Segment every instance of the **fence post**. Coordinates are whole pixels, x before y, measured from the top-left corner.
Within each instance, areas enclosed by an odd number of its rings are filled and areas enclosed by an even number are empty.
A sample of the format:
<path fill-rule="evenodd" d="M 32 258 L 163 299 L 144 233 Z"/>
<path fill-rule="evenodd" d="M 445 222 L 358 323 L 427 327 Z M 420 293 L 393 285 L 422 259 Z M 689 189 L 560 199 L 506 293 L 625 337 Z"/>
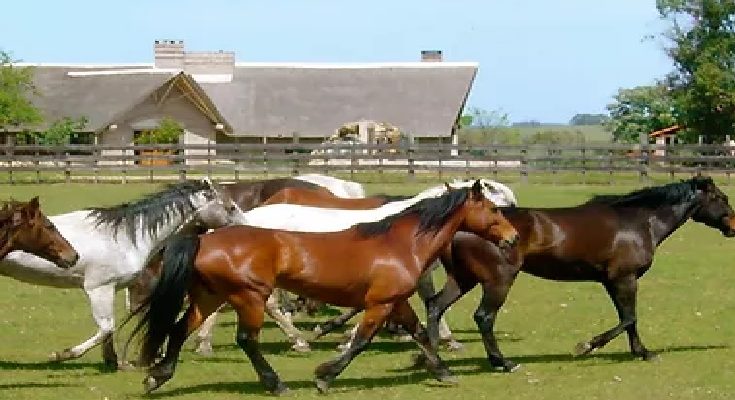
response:
<path fill-rule="evenodd" d="M 8 179 L 10 184 L 14 184 L 13 167 L 14 151 L 15 143 L 14 136 L 9 136 L 8 136 L 7 131 L 5 133 L 9 143 L 6 144 L 6 155 L 9 155 L 8 168 L 9 166 L 8 173 Z M 12 140 L 9 138 L 13 138 Z"/>
<path fill-rule="evenodd" d="M 408 166 L 407 164 L 408 169 L 409 179 L 414 180 L 415 180 L 415 172 L 414 157 L 414 153 L 413 144 L 408 144 L 407 151 L 407 158 Z"/>
<path fill-rule="evenodd" d="M 354 180 L 354 174 L 355 156 L 355 143 L 353 142 L 351 143 L 350 144 L 350 180 Z"/>
<path fill-rule="evenodd" d="M 607 161 L 608 167 L 608 185 L 611 185 L 613 180 L 613 162 L 614 152 L 612 148 L 611 148 L 609 149 L 608 150 L 608 163 Z"/>
<path fill-rule="evenodd" d="M 640 147 L 639 166 L 639 180 L 642 182 L 647 181 L 648 179 L 649 155 L 650 156 L 649 152 L 650 148 L 647 133 L 641 132 L 639 134 Z"/>
<path fill-rule="evenodd" d="M 522 183 L 528 183 L 528 158 L 527 160 L 528 152 L 528 148 L 527 144 L 523 144 L 521 150 L 521 162 L 520 175 Z"/>
<path fill-rule="evenodd" d="M 586 148 L 584 143 L 580 149 L 581 157 L 581 168 L 582 180 L 582 184 L 586 184 L 587 183 L 586 164 Z"/>

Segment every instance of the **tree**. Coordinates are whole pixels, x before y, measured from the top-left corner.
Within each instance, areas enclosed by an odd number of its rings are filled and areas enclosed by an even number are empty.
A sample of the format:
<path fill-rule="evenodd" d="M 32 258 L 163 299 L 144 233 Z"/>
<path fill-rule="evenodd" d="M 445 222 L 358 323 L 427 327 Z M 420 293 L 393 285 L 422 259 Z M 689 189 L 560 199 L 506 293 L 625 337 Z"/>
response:
<path fill-rule="evenodd" d="M 585 125 L 602 125 L 608 120 L 608 116 L 604 114 L 592 114 L 580 113 L 574 115 L 570 120 L 569 124 L 574 126 Z"/>
<path fill-rule="evenodd" d="M 620 89 L 614 97 L 615 102 L 608 105 L 607 108 L 610 114 L 610 118 L 606 125 L 612 132 L 615 141 L 633 143 L 639 142 L 640 133 L 648 134 L 656 130 L 668 127 L 676 124 L 674 104 L 666 87 L 661 84 L 649 86 L 641 86 L 630 89 Z"/>
<path fill-rule="evenodd" d="M 29 67 L 17 67 L 13 65 L 15 61 L 11 58 L 10 54 L 0 50 L 0 129 L 6 129 L 23 125 L 30 125 L 38 123 L 42 120 L 41 115 L 37 108 L 29 101 L 28 96 L 34 93 L 35 89 L 33 85 L 33 69 Z"/>
<path fill-rule="evenodd" d="M 721 141 L 725 135 L 735 136 L 735 0 L 657 0 L 657 8 L 661 16 L 671 26 L 663 35 L 670 41 L 666 52 L 674 62 L 675 70 L 668 75 L 666 82 L 670 89 L 678 114 L 679 121 L 694 135 L 702 135 L 710 142 Z"/>
<path fill-rule="evenodd" d="M 77 132 L 82 131 L 88 122 L 86 118 L 73 119 L 68 117 L 66 117 L 52 123 L 47 130 L 35 134 L 37 144 L 52 146 L 69 144 L 71 137 Z"/>
<path fill-rule="evenodd" d="M 180 135 L 183 133 L 183 127 L 174 119 L 168 116 L 161 119 L 157 128 L 155 129 L 143 131 L 135 140 L 135 144 L 173 144 L 178 143 Z"/>

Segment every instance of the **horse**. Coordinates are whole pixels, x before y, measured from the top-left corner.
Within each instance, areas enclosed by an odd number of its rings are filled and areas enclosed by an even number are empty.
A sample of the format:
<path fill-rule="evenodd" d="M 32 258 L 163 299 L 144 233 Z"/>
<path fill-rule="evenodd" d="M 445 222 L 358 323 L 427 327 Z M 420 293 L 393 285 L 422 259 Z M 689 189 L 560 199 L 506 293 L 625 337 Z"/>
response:
<path fill-rule="evenodd" d="M 547 209 L 513 208 L 503 210 L 505 216 L 520 234 L 520 243 L 507 252 L 475 235 L 458 233 L 441 259 L 447 271 L 447 282 L 441 291 L 426 301 L 429 317 L 426 323 L 433 343 L 437 341 L 437 323 L 447 308 L 479 283 L 484 292 L 474 318 L 481 333 L 489 362 L 494 367 L 510 373 L 519 365 L 505 358 L 499 349 L 493 331 L 495 319 L 519 270 L 541 278 L 562 281 L 593 281 L 602 284 L 617 310 L 620 322 L 611 329 L 578 344 L 573 351 L 576 356 L 584 355 L 602 347 L 623 332 L 627 332 L 631 354 L 646 360 L 656 359 L 656 354 L 644 347 L 637 329 L 636 304 L 637 280 L 651 268 L 656 247 L 690 219 L 721 231 L 725 237 L 735 237 L 735 216 L 726 196 L 709 177 L 695 177 L 686 181 L 642 189 L 627 194 L 597 196 L 577 207 Z"/>
<path fill-rule="evenodd" d="M 13 251 L 23 251 L 48 261 L 63 269 L 71 268 L 77 261 L 80 256 L 71 245 L 59 232 L 55 226 L 41 211 L 38 196 L 27 202 L 23 202 L 12 200 L 3 202 L 3 206 L 0 210 L 0 260 Z"/>
<path fill-rule="evenodd" d="M 295 178 L 277 178 L 273 179 L 220 183 L 217 186 L 220 191 L 230 196 L 235 203 L 244 211 L 247 211 L 261 205 L 264 202 L 280 191 L 286 188 L 295 188 L 312 191 L 328 195 L 332 193 L 328 187 Z M 342 192 L 342 186 L 333 182 L 335 192 Z"/>
<path fill-rule="evenodd" d="M 330 232 L 347 229 L 358 222 L 372 222 L 407 208 L 422 199 L 442 195 L 448 188 L 444 185 L 439 185 L 425 190 L 412 197 L 380 195 L 353 199 L 342 198 L 328 192 L 311 190 L 297 187 L 285 187 L 265 201 L 262 206 L 245 213 L 243 217 L 247 225 L 273 229 L 308 232 Z M 279 309 L 279 293 L 277 289 L 267 300 L 266 311 L 293 344 L 292 349 L 299 352 L 310 351 L 309 343 L 295 326 L 289 315 Z M 483 195 L 497 205 L 504 206 L 516 205 L 515 195 L 507 186 L 487 179 L 480 179 Z M 218 312 L 213 312 L 202 324 L 196 336 L 196 352 L 201 355 L 212 355 L 212 332 Z M 452 350 L 461 349 L 461 344 L 454 339 L 450 329 L 443 318 L 440 323 L 441 340 Z M 419 294 L 423 299 L 435 293 L 429 270 L 419 281 Z M 461 181 L 457 180 L 449 185 L 455 188 L 471 186 L 475 181 Z M 318 326 L 316 332 L 318 338 L 335 327 Z M 342 324 L 362 310 L 354 310 L 342 315 Z M 349 211 L 337 212 L 324 209 L 364 210 L 360 212 Z M 294 207 L 293 205 L 306 206 L 311 207 Z"/>
<path fill-rule="evenodd" d="M 258 340 L 266 300 L 275 287 L 340 306 L 365 308 L 365 313 L 353 345 L 335 359 L 316 368 L 316 384 L 319 392 L 326 392 L 331 382 L 370 341 L 378 328 L 389 317 L 408 329 L 429 360 L 428 369 L 441 381 L 454 381 L 452 375 L 437 354 L 408 302 L 420 274 L 429 266 L 458 230 L 473 232 L 502 246 L 510 246 L 516 241 L 517 233 L 494 204 L 482 195 L 480 183 L 476 182 L 472 187 L 452 190 L 439 197 L 425 199 L 400 212 L 371 223 L 363 223 L 343 231 L 323 233 L 294 232 L 246 226 L 225 227 L 203 235 L 193 235 L 175 240 L 164 249 L 161 277 L 147 303 L 146 310 L 132 335 L 144 328 L 141 351 L 141 365 L 150 365 L 167 339 L 165 357 L 150 368 L 144 382 L 145 392 L 151 392 L 172 378 L 182 345 L 188 335 L 212 312 L 225 302 L 233 306 L 238 316 L 237 343 L 250 359 L 265 389 L 275 394 L 284 393 L 288 389 L 260 352 Z M 176 322 L 187 294 L 190 303 L 183 316 Z"/>
<path fill-rule="evenodd" d="M 326 188 L 335 195 L 342 198 L 362 198 L 366 197 L 365 191 L 361 184 L 329 176 L 317 174 L 306 174 L 304 175 L 296 176 L 294 179 L 312 183 Z"/>
<path fill-rule="evenodd" d="M 112 337 L 114 328 L 114 294 L 117 288 L 124 287 L 134 279 L 163 241 L 184 224 L 198 222 L 209 228 L 217 227 L 240 222 L 239 218 L 241 214 L 231 201 L 222 198 L 208 182 L 183 182 L 144 197 L 138 201 L 113 207 L 83 210 L 50 217 L 51 221 L 79 253 L 79 259 L 73 267 L 63 270 L 46 260 L 24 252 L 11 252 L 0 263 L 0 274 L 28 283 L 63 288 L 83 287 L 91 304 L 92 315 L 99 328 L 94 335 L 82 343 L 67 349 L 51 353 L 50 361 L 63 361 L 80 357 L 93 347 L 103 342 L 103 360 L 108 367 L 119 367 Z"/>

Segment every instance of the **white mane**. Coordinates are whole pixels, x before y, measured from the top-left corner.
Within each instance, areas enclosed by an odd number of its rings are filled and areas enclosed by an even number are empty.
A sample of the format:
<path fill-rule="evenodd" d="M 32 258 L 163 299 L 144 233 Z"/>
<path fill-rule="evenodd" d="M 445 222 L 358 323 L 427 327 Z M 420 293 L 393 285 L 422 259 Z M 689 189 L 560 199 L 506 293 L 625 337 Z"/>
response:
<path fill-rule="evenodd" d="M 332 177 L 318 174 L 306 174 L 304 175 L 296 176 L 294 179 L 312 183 L 324 187 L 334 194 L 335 196 L 343 198 L 365 198 L 365 190 L 361 184 Z"/>
<path fill-rule="evenodd" d="M 288 204 L 273 204 L 255 208 L 243 214 L 242 222 L 246 225 L 264 228 L 303 232 L 334 232 L 348 229 L 354 225 L 360 223 L 377 221 L 400 212 L 423 199 L 440 196 L 446 192 L 446 186 L 442 184 L 425 190 L 410 199 L 391 202 L 374 209 L 360 210 L 349 210 L 325 208 Z M 493 181 L 482 180 L 483 195 L 498 206 L 507 206 L 514 205 L 515 197 L 508 199 L 503 191 L 496 188 Z M 449 184 L 452 188 L 463 188 L 472 186 L 475 181 L 456 181 Z"/>

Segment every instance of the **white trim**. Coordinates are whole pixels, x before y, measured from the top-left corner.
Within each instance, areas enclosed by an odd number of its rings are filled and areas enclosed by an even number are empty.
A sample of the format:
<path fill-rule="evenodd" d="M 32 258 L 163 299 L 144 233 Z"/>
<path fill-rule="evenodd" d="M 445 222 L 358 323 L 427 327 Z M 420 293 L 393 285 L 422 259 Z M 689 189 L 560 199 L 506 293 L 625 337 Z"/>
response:
<path fill-rule="evenodd" d="M 149 74 L 175 74 L 182 71 L 179 69 L 161 69 L 151 68 L 149 69 L 124 69 L 114 70 L 92 71 L 73 71 L 67 72 L 67 76 L 72 77 L 104 76 L 117 75 Z"/>
<path fill-rule="evenodd" d="M 264 68 L 268 67 L 277 68 L 291 68 L 314 69 L 361 69 L 384 68 L 447 68 L 466 67 L 479 68 L 479 62 L 394 62 L 356 63 L 326 63 L 282 62 L 236 62 L 234 67 L 245 68 Z"/>
<path fill-rule="evenodd" d="M 199 83 L 227 83 L 231 82 L 233 78 L 233 74 L 190 74 L 195 81 Z"/>
<path fill-rule="evenodd" d="M 23 67 L 62 67 L 85 68 L 95 69 L 98 68 L 115 68 L 138 67 L 153 67 L 155 63 L 121 63 L 99 64 L 75 63 L 64 63 L 42 62 L 19 62 L 12 65 Z"/>

